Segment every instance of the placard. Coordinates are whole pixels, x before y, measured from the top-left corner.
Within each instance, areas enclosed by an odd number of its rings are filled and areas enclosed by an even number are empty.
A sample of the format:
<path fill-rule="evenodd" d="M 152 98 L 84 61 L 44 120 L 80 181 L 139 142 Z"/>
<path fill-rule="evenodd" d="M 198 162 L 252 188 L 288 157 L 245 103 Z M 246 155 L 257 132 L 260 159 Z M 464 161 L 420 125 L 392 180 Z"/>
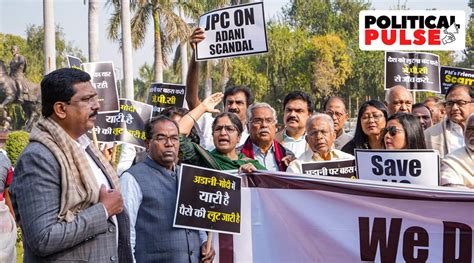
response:
<path fill-rule="evenodd" d="M 73 56 L 67 55 L 68 67 L 70 68 L 74 68 L 81 69 L 82 71 L 81 64 L 82 66 L 82 62 L 80 58 Z"/>
<path fill-rule="evenodd" d="M 438 186 L 439 182 L 440 160 L 439 155 L 436 151 L 432 150 L 374 150 L 356 149 L 355 152 L 357 172 L 359 179 L 374 180 L 379 181 L 418 184 L 426 186 Z"/>
<path fill-rule="evenodd" d="M 354 179 L 357 179 L 355 165 L 355 160 L 353 159 L 351 160 L 342 160 L 324 161 L 314 162 L 302 163 L 302 172 L 307 175 L 330 176 L 342 177 Z"/>
<path fill-rule="evenodd" d="M 91 82 L 97 92 L 98 100 L 100 104 L 100 108 L 99 113 L 104 113 L 119 112 L 119 102 L 118 93 L 116 85 L 116 80 L 114 72 L 114 67 L 113 62 L 93 62 L 91 63 L 82 63 L 84 70 L 91 75 Z"/>
<path fill-rule="evenodd" d="M 385 52 L 385 90 L 397 85 L 401 85 L 412 91 L 430 91 L 440 93 L 440 80 L 439 71 L 440 65 L 439 60 L 439 56 L 434 54 L 428 53 L 402 52 Z"/>
<path fill-rule="evenodd" d="M 446 67 L 442 66 L 440 71 L 441 87 L 441 93 L 446 95 L 447 90 L 452 86 L 456 84 L 461 84 L 470 86 L 474 86 L 474 69 L 469 69 L 453 67 Z"/>
<path fill-rule="evenodd" d="M 268 47 L 266 35 L 263 1 L 254 3 L 228 7 L 212 11 L 201 16 L 199 20 L 199 25 L 205 32 L 205 39 L 197 45 L 196 54 L 196 61 L 239 56 L 268 52 Z"/>
<path fill-rule="evenodd" d="M 153 106 L 153 116 L 159 115 L 163 109 L 173 106 L 179 107 L 183 107 L 185 96 L 185 92 L 186 88 L 185 85 L 178 84 L 158 83 L 153 83 L 149 89 L 147 99 L 147 103 Z"/>
<path fill-rule="evenodd" d="M 136 101 L 124 99 L 120 99 L 120 113 L 108 113 L 98 114 L 96 120 L 94 128 L 99 142 L 125 142 L 145 149 L 145 139 L 146 141 L 145 127 L 146 123 L 151 119 L 152 109 L 150 105 Z M 91 136 L 90 131 L 88 136 Z"/>
<path fill-rule="evenodd" d="M 240 234 L 241 210 L 241 177 L 214 170 L 183 164 L 181 168 L 174 222 L 174 227 L 178 227 L 190 229 L 205 230 L 225 233 Z"/>

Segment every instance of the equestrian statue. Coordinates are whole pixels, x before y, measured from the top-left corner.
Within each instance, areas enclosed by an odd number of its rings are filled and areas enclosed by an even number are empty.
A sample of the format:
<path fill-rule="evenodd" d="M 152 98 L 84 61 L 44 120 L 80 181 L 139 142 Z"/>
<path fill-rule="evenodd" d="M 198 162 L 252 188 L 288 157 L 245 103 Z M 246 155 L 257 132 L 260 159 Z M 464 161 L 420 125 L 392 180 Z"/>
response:
<path fill-rule="evenodd" d="M 0 129 L 7 130 L 11 130 L 11 118 L 7 115 L 6 106 L 13 103 L 21 104 L 23 110 L 27 118 L 28 119 L 23 130 L 30 131 L 33 125 L 39 118 L 41 114 L 41 97 L 39 85 L 33 83 L 28 80 L 25 75 L 27 66 L 27 62 L 24 56 L 20 55 L 18 46 L 12 46 L 12 51 L 13 57 L 10 63 L 10 74 L 8 74 L 6 66 L 4 62 L 0 59 Z"/>

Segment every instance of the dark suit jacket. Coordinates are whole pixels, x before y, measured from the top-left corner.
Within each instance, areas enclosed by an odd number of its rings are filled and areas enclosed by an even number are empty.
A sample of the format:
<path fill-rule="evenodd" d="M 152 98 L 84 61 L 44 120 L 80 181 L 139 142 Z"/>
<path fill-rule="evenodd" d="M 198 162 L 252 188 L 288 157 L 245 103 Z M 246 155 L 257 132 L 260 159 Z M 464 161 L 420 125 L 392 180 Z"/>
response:
<path fill-rule="evenodd" d="M 15 213 L 22 229 L 24 249 L 24 262 L 101 262 L 116 261 L 131 262 L 130 233 L 127 211 L 123 212 L 117 216 L 120 237 L 118 247 L 116 237 L 116 227 L 112 221 L 106 218 L 105 207 L 100 203 L 95 204 L 77 214 L 73 222 L 68 223 L 64 221 L 59 222 L 57 217 L 60 209 L 61 189 L 61 170 L 59 164 L 52 153 L 43 144 L 36 142 L 31 142 L 22 153 L 16 166 L 10 190 Z"/>

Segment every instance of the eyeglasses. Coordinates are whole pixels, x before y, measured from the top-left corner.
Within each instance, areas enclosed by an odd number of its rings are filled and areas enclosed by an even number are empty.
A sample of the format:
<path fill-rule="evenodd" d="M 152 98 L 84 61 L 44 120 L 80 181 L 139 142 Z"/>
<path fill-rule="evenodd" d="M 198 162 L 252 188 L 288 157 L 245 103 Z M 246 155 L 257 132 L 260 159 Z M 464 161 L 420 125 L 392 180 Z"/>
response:
<path fill-rule="evenodd" d="M 216 126 L 213 131 L 214 133 L 218 133 L 222 131 L 223 130 L 225 130 L 228 134 L 232 134 L 238 130 L 233 126 L 231 125 L 223 125 L 221 126 Z"/>
<path fill-rule="evenodd" d="M 470 103 L 472 103 L 472 101 L 458 100 L 452 100 L 450 101 L 446 101 L 445 103 L 446 107 L 453 107 L 455 103 L 458 107 L 462 107 Z"/>
<path fill-rule="evenodd" d="M 384 134 L 389 133 L 392 137 L 399 133 L 403 133 L 404 131 L 403 129 L 399 129 L 394 126 L 388 126 L 390 127 L 385 127 L 383 130 L 383 132 Z"/>
<path fill-rule="evenodd" d="M 322 134 L 325 137 L 329 136 L 330 132 L 331 131 L 325 130 L 313 130 L 309 132 L 306 134 L 310 137 L 317 137 L 318 134 Z"/>
<path fill-rule="evenodd" d="M 179 136 L 175 135 L 176 136 L 167 136 L 159 134 L 154 136 L 154 139 L 160 143 L 164 144 L 168 142 L 169 141 L 173 144 L 175 144 L 179 143 Z"/>
<path fill-rule="evenodd" d="M 268 124 L 272 124 L 275 123 L 275 119 L 273 118 L 255 118 L 251 120 L 251 123 L 255 125 L 262 125 L 264 122 Z"/>
<path fill-rule="evenodd" d="M 367 122 L 372 118 L 373 118 L 375 122 L 379 122 L 384 116 L 383 114 L 375 114 L 373 115 L 363 115 L 361 118 L 362 121 Z"/>
<path fill-rule="evenodd" d="M 65 103 L 70 104 L 76 102 L 82 103 L 80 102 L 86 103 L 90 105 L 94 104 L 94 103 L 98 102 L 98 97 L 96 93 L 95 95 L 89 96 L 87 96 L 75 101 L 71 100 Z"/>
<path fill-rule="evenodd" d="M 326 111 L 325 113 L 330 116 L 333 117 L 335 115 L 339 120 L 343 115 L 344 117 L 344 113 L 330 111 Z"/>

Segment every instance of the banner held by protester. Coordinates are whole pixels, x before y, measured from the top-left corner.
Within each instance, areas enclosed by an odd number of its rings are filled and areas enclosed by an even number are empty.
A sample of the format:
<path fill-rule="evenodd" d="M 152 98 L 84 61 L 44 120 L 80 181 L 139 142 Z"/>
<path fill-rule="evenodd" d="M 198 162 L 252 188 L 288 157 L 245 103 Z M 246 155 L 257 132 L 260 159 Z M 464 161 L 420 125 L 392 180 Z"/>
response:
<path fill-rule="evenodd" d="M 145 124 L 151 119 L 152 109 L 150 105 L 136 101 L 124 99 L 120 99 L 120 113 L 108 113 L 98 114 L 96 120 L 94 129 L 97 135 L 97 140 L 100 142 L 125 142 L 145 149 L 145 142 L 146 138 L 145 131 Z"/>
<path fill-rule="evenodd" d="M 302 163 L 302 168 L 303 174 L 312 176 L 316 175 L 321 176 L 332 176 L 349 178 L 356 179 L 355 160 L 334 160 L 332 161 L 324 161 L 316 162 Z"/>
<path fill-rule="evenodd" d="M 157 83 L 153 83 L 149 89 L 147 99 L 147 103 L 153 106 L 153 116 L 159 115 L 161 111 L 165 108 L 173 106 L 178 107 L 183 107 L 183 102 L 184 104 L 186 86 L 179 84 Z"/>
<path fill-rule="evenodd" d="M 119 111 L 119 101 L 113 62 L 93 62 L 91 63 L 82 63 L 84 70 L 91 75 L 91 82 L 96 90 L 98 95 L 98 100 L 100 104 L 100 109 L 99 113 L 110 113 Z"/>
<path fill-rule="evenodd" d="M 385 90 L 397 85 L 401 85 L 412 91 L 430 91 L 440 93 L 440 80 L 439 71 L 440 65 L 439 60 L 439 56 L 434 54 L 428 53 L 402 52 L 385 52 Z"/>
<path fill-rule="evenodd" d="M 472 69 L 461 68 L 453 67 L 446 67 L 442 66 L 440 71 L 441 87 L 441 93 L 446 95 L 447 90 L 452 86 L 456 84 L 468 85 L 469 86 L 474 86 L 474 70 Z"/>
<path fill-rule="evenodd" d="M 215 248 L 219 262 L 408 262 L 471 262 L 473 254 L 474 198 L 472 191 L 443 187 L 429 187 L 406 184 L 389 184 L 381 182 L 330 177 L 318 177 L 312 178 L 289 175 L 285 176 L 268 172 L 248 175 L 242 179 L 247 181 L 248 187 L 242 187 L 242 227 L 241 235 L 220 235 Z"/>
<path fill-rule="evenodd" d="M 439 182 L 439 178 L 440 164 L 439 155 L 436 151 L 432 150 L 374 150 L 356 149 L 355 152 L 357 172 L 359 179 L 374 180 L 388 182 L 395 182 L 413 184 L 418 184 L 428 186 L 438 186 Z"/>
<path fill-rule="evenodd" d="M 240 234 L 241 210 L 241 198 L 240 194 L 241 186 L 241 177 L 214 170 L 183 164 L 180 172 L 180 176 L 174 222 L 175 227 L 212 231 L 223 233 Z"/>
<path fill-rule="evenodd" d="M 268 52 L 268 48 L 265 25 L 264 8 L 262 2 L 253 3 L 228 7 L 222 9 L 214 10 L 201 16 L 199 20 L 199 27 L 203 28 L 206 37 L 202 42 L 197 45 L 196 56 L 196 61 L 204 60 L 240 56 Z"/>

